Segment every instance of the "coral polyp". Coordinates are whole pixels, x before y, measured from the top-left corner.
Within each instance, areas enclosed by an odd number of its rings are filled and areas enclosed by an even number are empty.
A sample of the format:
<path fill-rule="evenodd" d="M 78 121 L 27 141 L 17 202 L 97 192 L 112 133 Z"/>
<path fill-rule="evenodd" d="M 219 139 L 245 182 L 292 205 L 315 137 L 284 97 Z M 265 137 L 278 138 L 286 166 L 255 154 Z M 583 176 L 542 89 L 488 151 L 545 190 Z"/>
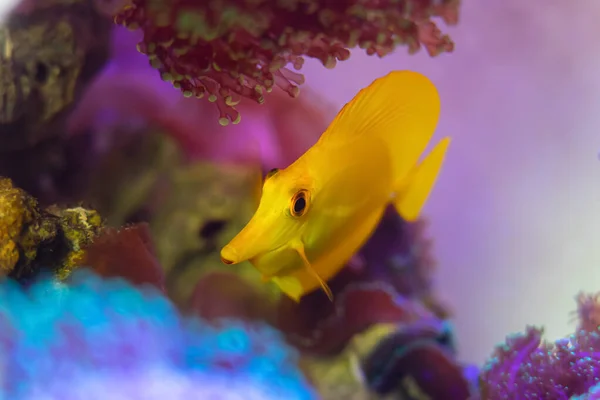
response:
<path fill-rule="evenodd" d="M 131 29 L 142 29 L 144 36 L 137 49 L 148 56 L 152 66 L 159 70 L 163 80 L 169 81 L 187 97 L 206 97 L 217 106 L 220 113 L 219 122 L 223 125 L 240 122 L 240 114 L 235 108 L 242 96 L 263 104 L 266 93 L 277 87 L 294 97 L 299 95 L 299 87 L 304 81 L 304 76 L 293 70 L 300 70 L 306 57 L 318 59 L 327 69 L 350 57 L 350 49 L 358 46 L 368 54 L 383 57 L 400 45 L 408 46 L 409 52 L 415 53 L 423 44 L 431 56 L 453 50 L 454 44 L 447 35 L 443 35 L 430 18 L 441 17 L 448 25 L 457 22 L 459 0 L 287 0 L 283 1 L 267 0 L 133 0 L 115 16 L 115 22 Z"/>

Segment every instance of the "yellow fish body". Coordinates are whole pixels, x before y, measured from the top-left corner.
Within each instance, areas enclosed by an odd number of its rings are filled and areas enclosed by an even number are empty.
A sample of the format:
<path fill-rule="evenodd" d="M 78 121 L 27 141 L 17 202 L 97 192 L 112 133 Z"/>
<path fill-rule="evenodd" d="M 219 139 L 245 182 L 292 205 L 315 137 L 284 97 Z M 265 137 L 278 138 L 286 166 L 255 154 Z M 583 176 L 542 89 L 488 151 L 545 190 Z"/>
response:
<path fill-rule="evenodd" d="M 376 80 L 346 104 L 316 144 L 308 150 L 287 168 L 270 172 L 265 179 L 257 210 L 246 226 L 221 250 L 221 260 L 227 264 L 235 264 L 248 260 L 263 274 L 263 278 L 275 282 L 285 294 L 297 301 L 304 295 L 320 287 L 332 298 L 332 294 L 326 282 L 335 276 L 366 241 L 375 229 L 389 203 L 393 203 L 400 215 L 409 222 L 417 219 L 434 185 L 450 141 L 447 137 L 441 140 L 422 162 L 418 162 L 435 130 L 440 112 L 440 100 L 436 89 L 432 82 L 423 75 L 410 71 L 395 71 Z"/>

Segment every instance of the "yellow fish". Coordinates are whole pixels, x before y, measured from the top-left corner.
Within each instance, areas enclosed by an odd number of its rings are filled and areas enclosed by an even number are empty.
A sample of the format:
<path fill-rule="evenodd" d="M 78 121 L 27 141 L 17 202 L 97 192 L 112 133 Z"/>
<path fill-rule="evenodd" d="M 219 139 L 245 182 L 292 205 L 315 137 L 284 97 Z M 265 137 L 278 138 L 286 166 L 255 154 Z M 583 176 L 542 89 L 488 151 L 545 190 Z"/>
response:
<path fill-rule="evenodd" d="M 439 95 L 433 83 L 423 75 L 410 71 L 395 71 L 376 80 L 346 104 L 316 144 L 285 169 L 273 169 L 265 178 L 257 209 L 249 222 L 221 251 L 221 261 L 226 264 L 235 264 L 248 260 L 262 273 L 264 280 L 272 280 L 288 296 L 297 301 L 303 296 L 321 287 L 332 300 L 332 294 L 326 282 L 335 276 L 368 239 L 378 224 L 388 204 L 392 203 L 400 215 L 409 222 L 417 219 L 434 185 L 450 141 L 449 137 L 443 138 L 423 161 L 418 161 L 435 131 L 440 111 Z"/>

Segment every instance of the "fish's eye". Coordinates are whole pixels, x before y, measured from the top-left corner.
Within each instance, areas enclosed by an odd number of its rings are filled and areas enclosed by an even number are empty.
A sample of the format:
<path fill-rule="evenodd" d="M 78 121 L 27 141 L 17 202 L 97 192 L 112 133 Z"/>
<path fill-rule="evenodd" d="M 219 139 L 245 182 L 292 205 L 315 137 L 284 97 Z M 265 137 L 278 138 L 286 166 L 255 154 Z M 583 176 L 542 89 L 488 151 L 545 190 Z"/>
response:
<path fill-rule="evenodd" d="M 290 211 L 291 215 L 295 217 L 299 217 L 303 216 L 306 212 L 308 208 L 308 203 L 309 199 L 307 190 L 299 190 L 293 197 L 290 206 Z"/>

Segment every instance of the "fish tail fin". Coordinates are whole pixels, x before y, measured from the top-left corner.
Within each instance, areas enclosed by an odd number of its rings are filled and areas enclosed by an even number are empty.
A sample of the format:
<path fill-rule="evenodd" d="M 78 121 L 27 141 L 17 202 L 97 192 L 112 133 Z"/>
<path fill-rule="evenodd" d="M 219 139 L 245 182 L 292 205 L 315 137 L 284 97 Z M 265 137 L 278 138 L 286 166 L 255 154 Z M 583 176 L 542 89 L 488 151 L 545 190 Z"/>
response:
<path fill-rule="evenodd" d="M 444 160 L 447 149 L 450 143 L 450 137 L 445 137 L 440 141 L 421 163 L 416 166 L 412 173 L 408 175 L 406 180 L 404 180 L 397 192 L 393 203 L 397 211 L 406 221 L 411 222 L 417 219 L 433 188 Z"/>
<path fill-rule="evenodd" d="M 392 72 L 373 81 L 370 85 L 363 89 L 349 102 L 345 105 L 317 143 L 323 146 L 336 146 L 348 144 L 361 136 L 366 136 L 381 139 L 389 150 L 393 165 L 393 180 L 406 176 L 418 161 L 434 133 L 440 115 L 440 98 L 435 85 L 426 76 L 413 71 L 404 70 Z"/>

